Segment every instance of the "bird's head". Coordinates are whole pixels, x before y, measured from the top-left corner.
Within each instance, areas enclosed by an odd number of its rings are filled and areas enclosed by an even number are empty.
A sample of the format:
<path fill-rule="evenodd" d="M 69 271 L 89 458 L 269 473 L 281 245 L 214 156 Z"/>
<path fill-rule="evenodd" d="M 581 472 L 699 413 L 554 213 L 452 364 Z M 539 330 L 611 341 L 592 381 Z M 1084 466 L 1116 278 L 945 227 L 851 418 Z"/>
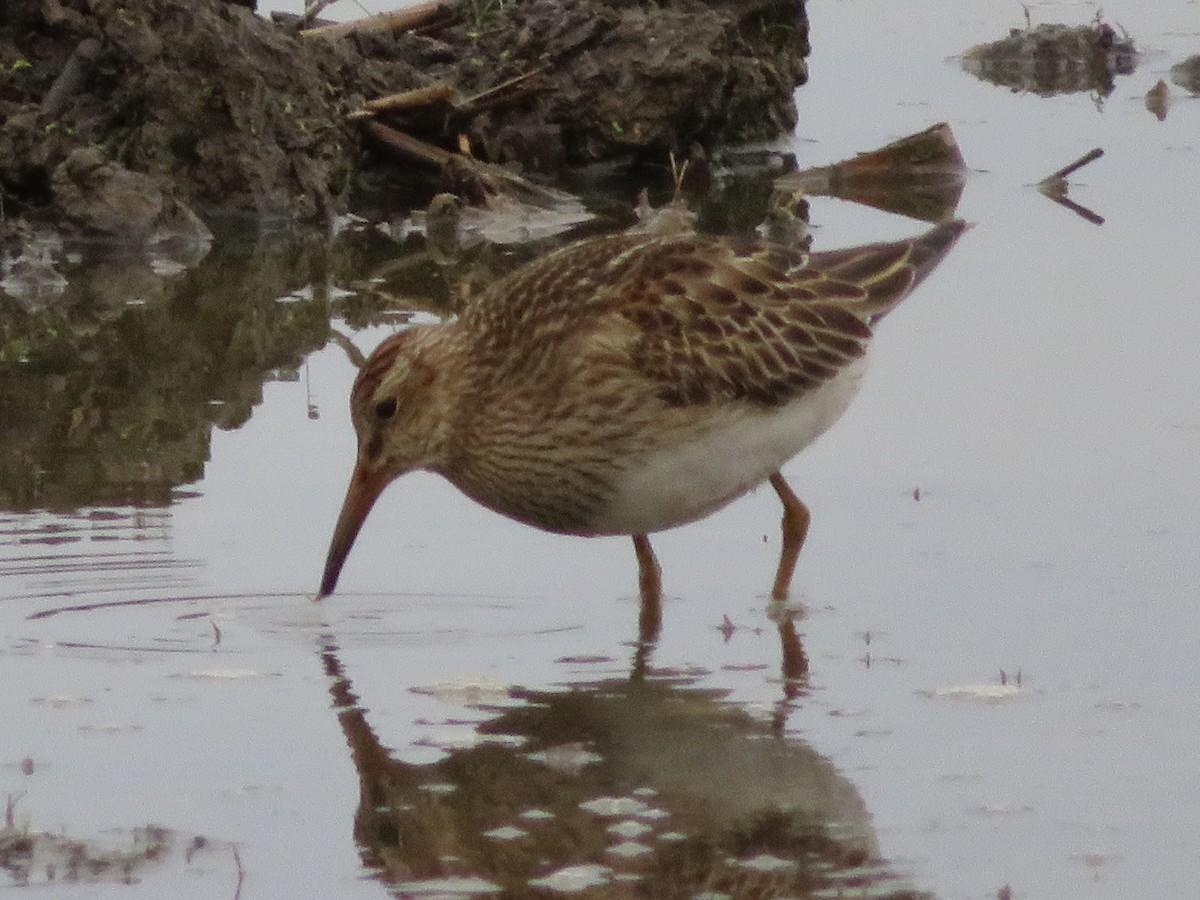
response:
<path fill-rule="evenodd" d="M 442 368 L 436 351 L 438 331 L 445 326 L 418 326 L 389 337 L 370 355 L 358 374 L 350 398 L 351 416 L 358 440 L 357 458 L 343 505 L 334 530 L 317 599 L 333 593 L 343 564 L 372 506 L 387 485 L 405 473 L 436 464 L 448 425 L 448 411 L 442 402 L 445 394 L 439 390 Z"/>

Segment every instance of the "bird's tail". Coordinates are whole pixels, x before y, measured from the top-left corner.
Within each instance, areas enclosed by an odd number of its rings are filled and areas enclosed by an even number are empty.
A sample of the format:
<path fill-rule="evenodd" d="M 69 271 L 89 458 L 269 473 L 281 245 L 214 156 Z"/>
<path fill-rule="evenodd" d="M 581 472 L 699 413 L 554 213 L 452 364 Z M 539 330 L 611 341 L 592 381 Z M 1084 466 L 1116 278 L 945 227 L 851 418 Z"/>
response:
<path fill-rule="evenodd" d="M 938 225 L 923 234 L 905 240 L 888 243 L 875 243 L 847 249 L 813 253 L 810 264 L 823 272 L 830 280 L 847 282 L 867 291 L 865 299 L 854 298 L 855 311 L 873 323 L 895 308 L 912 290 L 924 280 L 950 251 L 960 236 L 972 226 L 961 220 L 953 220 Z"/>

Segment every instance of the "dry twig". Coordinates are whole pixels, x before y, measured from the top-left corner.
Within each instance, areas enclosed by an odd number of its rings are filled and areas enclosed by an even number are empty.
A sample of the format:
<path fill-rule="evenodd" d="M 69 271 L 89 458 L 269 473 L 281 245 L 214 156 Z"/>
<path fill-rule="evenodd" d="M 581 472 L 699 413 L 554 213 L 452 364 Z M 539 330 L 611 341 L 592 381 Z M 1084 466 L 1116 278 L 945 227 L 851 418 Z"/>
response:
<path fill-rule="evenodd" d="M 442 0 L 427 0 L 425 2 L 403 9 L 371 16 L 351 21 L 300 30 L 300 35 L 307 38 L 320 37 L 343 37 L 356 33 L 379 31 L 387 31 L 400 32 L 428 25 L 445 14 L 446 7 Z"/>

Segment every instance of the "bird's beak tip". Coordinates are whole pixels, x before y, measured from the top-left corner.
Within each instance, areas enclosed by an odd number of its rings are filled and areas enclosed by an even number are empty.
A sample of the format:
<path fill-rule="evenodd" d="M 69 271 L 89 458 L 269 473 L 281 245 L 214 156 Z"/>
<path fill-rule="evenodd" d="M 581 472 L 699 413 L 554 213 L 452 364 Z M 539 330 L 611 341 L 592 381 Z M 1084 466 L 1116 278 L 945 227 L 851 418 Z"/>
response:
<path fill-rule="evenodd" d="M 359 467 L 353 475 L 331 541 L 320 586 L 313 600 L 318 602 L 332 594 L 336 588 L 342 567 L 362 525 L 376 499 L 390 479 Z"/>

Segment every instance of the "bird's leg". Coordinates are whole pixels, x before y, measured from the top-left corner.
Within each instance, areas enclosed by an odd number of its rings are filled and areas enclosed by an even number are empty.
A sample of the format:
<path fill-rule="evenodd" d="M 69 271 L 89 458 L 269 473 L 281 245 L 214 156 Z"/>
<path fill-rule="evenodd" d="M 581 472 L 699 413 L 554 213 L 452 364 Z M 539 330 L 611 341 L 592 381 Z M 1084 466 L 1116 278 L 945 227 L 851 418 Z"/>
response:
<path fill-rule="evenodd" d="M 795 699 L 806 684 L 809 672 L 809 662 L 799 635 L 796 631 L 794 614 L 788 613 L 779 618 L 778 627 L 781 644 L 781 671 L 784 687 L 784 697 L 789 700 Z"/>
<path fill-rule="evenodd" d="M 776 704 L 772 720 L 772 728 L 775 733 L 783 734 L 788 717 L 795 706 L 795 701 L 808 691 L 809 662 L 799 635 L 795 627 L 795 612 L 781 609 L 777 623 L 781 644 L 781 667 L 783 695 Z"/>
<path fill-rule="evenodd" d="M 772 599 L 779 600 L 786 599 L 793 572 L 808 530 L 811 516 L 807 507 L 790 488 L 779 472 L 775 472 L 769 479 L 783 506 L 781 555 L 772 592 Z"/>
<path fill-rule="evenodd" d="M 633 541 L 639 567 L 639 585 L 641 604 L 639 618 L 639 643 L 643 645 L 653 644 L 657 640 L 661 627 L 661 570 L 649 541 L 646 535 L 633 535 Z"/>

